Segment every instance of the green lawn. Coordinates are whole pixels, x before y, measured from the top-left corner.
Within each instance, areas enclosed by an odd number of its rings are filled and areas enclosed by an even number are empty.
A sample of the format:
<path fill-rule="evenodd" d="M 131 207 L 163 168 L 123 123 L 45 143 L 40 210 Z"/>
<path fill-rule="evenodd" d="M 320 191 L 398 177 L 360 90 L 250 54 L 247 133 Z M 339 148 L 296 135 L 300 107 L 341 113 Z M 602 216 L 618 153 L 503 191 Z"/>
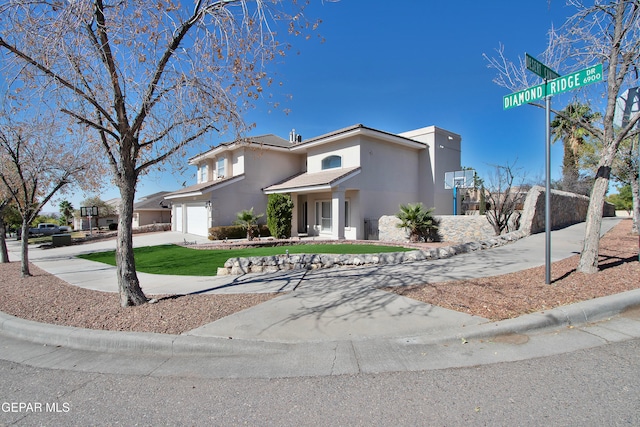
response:
<path fill-rule="evenodd" d="M 413 249 L 393 246 L 384 246 L 348 244 L 311 244 L 301 245 L 223 250 L 198 250 L 175 245 L 167 245 L 138 248 L 134 249 L 136 266 L 136 271 L 148 273 L 161 274 L 203 276 L 215 276 L 219 267 L 223 267 L 225 261 L 230 258 L 241 257 L 281 255 L 287 250 L 292 254 L 308 253 L 341 254 L 358 254 L 409 251 Z M 83 255 L 79 255 L 79 258 L 115 265 L 115 251 L 109 251 Z"/>

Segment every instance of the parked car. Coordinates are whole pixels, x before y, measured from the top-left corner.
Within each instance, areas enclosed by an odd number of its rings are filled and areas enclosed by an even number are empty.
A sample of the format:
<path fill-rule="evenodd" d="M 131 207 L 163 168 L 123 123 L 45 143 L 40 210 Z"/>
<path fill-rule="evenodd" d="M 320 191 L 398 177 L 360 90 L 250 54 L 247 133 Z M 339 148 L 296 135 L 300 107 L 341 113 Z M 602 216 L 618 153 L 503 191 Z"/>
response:
<path fill-rule="evenodd" d="M 33 228 L 29 228 L 29 236 L 48 236 L 60 233 L 60 228 L 57 224 L 49 223 L 40 223 L 37 227 Z M 21 237 L 21 233 L 22 231 L 19 227 L 17 234 L 18 241 Z"/>

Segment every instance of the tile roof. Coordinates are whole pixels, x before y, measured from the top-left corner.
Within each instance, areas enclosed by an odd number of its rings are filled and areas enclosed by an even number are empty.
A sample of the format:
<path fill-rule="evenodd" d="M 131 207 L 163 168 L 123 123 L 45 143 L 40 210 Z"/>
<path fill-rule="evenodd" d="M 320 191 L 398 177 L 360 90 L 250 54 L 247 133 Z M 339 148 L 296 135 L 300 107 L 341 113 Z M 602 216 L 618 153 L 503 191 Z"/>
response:
<path fill-rule="evenodd" d="M 319 172 L 311 173 L 306 172 L 292 176 L 280 182 L 262 189 L 266 192 L 278 192 L 291 191 L 297 189 L 303 189 L 311 187 L 315 187 L 330 186 L 342 179 L 348 179 L 360 172 L 361 167 L 352 167 L 350 168 L 344 168 L 327 170 Z"/>
<path fill-rule="evenodd" d="M 240 179 L 244 179 L 244 174 L 241 174 L 227 178 L 201 183 L 186 187 L 176 191 L 166 194 L 164 198 L 168 199 L 171 198 L 179 197 L 183 195 L 194 193 L 202 193 L 206 190 L 212 189 L 214 187 L 229 183 L 231 181 Z"/>
<path fill-rule="evenodd" d="M 250 144 L 264 146 L 269 146 L 283 148 L 289 148 L 292 144 L 287 140 L 273 134 L 264 134 L 266 135 L 252 136 L 243 138 L 232 141 L 224 142 L 205 151 L 197 154 L 188 160 L 191 161 L 212 152 L 212 151 L 217 150 L 224 149 L 225 147 L 229 147 L 235 144 Z"/>
<path fill-rule="evenodd" d="M 165 195 L 171 193 L 168 191 L 162 191 L 160 192 L 154 193 L 141 198 L 134 205 L 134 210 L 157 210 L 164 208 L 160 205 L 163 200 Z"/>
<path fill-rule="evenodd" d="M 413 145 L 425 145 L 427 144 L 399 135 L 369 127 L 362 124 L 357 124 L 329 132 L 303 141 L 299 143 L 290 144 L 289 147 L 296 148 L 315 143 L 326 139 L 355 131 L 369 132 L 379 136 L 395 138 L 398 141 L 405 141 L 409 142 Z"/>

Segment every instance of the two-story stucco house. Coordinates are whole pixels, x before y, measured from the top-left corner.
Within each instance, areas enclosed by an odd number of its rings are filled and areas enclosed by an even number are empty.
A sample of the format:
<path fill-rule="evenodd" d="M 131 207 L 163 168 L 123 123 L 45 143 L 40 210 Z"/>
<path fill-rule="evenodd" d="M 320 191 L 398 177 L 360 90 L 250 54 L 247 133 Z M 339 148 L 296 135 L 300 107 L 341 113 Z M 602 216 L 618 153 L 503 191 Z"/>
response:
<path fill-rule="evenodd" d="M 293 131 L 288 141 L 273 135 L 269 135 L 223 144 L 190 159 L 189 163 L 198 168 L 198 184 L 164 196 L 173 203 L 173 230 L 207 236 L 207 228 L 216 225 L 229 225 L 235 220 L 237 212 L 253 207 L 257 213 L 265 213 L 268 194 L 286 193 L 291 195 L 295 206 L 292 227 L 292 236 L 303 234 L 339 239 L 366 239 L 365 222 L 398 212 L 400 204 L 421 202 L 427 207 L 436 207 L 435 214 L 450 214 L 452 210 L 451 190 L 444 190 L 444 172 L 460 170 L 461 140 L 459 135 L 433 126 L 402 133 L 397 135 L 360 125 L 356 125 L 303 141 Z"/>

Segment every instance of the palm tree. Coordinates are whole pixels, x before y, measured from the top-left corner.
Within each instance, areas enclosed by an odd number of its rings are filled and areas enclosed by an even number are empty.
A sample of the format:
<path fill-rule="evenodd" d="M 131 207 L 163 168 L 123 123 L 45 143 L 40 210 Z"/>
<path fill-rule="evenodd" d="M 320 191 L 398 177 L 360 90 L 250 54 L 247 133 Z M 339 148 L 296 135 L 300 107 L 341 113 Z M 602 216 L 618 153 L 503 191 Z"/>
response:
<path fill-rule="evenodd" d="M 436 221 L 432 214 L 435 208 L 425 209 L 421 203 L 414 204 L 400 205 L 400 211 L 396 215 L 400 222 L 396 227 L 407 229 L 409 230 L 411 242 L 417 242 L 421 240 L 431 240 L 434 238 L 434 234 L 438 229 Z"/>
<path fill-rule="evenodd" d="M 258 220 L 264 216 L 264 214 L 255 215 L 253 207 L 249 210 L 243 210 L 237 214 L 237 218 L 234 222 L 234 224 L 240 226 L 246 230 L 247 234 L 247 240 L 252 240 L 254 236 L 253 235 L 254 230 L 257 224 Z"/>
<path fill-rule="evenodd" d="M 553 137 L 552 142 L 563 141 L 564 148 L 563 165 L 563 189 L 570 191 L 577 191 L 580 178 L 579 163 L 580 155 L 580 149 L 589 133 L 584 128 L 575 122 L 582 121 L 587 125 L 600 118 L 601 114 L 592 112 L 590 106 L 586 104 L 576 103 L 569 105 L 562 111 L 558 113 L 550 125 Z"/>
<path fill-rule="evenodd" d="M 69 201 L 65 200 L 59 203 L 59 209 L 62 217 L 64 221 L 64 224 L 65 226 L 69 224 L 69 217 L 73 216 L 74 207 L 72 205 Z"/>

